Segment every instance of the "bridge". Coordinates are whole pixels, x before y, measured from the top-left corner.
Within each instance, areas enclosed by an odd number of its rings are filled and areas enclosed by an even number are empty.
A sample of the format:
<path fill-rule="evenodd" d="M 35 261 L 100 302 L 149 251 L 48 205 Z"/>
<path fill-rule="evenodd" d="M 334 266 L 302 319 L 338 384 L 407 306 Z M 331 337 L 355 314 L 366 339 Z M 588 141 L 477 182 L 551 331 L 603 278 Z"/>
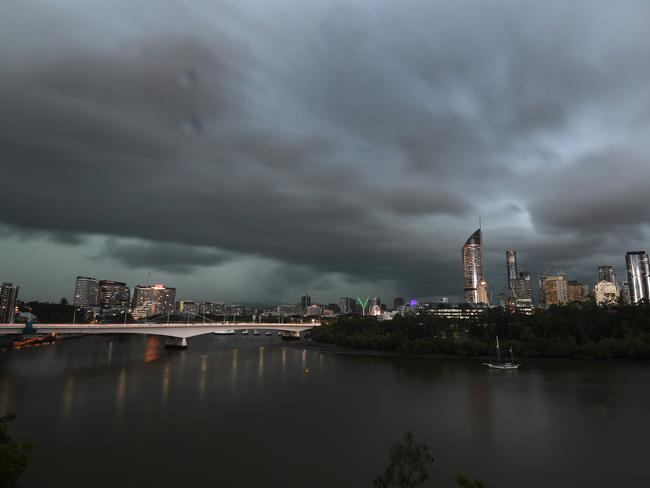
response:
<path fill-rule="evenodd" d="M 187 348 L 187 339 L 196 336 L 227 330 L 247 330 L 251 331 L 258 330 L 273 330 L 283 332 L 283 337 L 300 338 L 301 333 L 321 325 L 319 321 L 296 324 L 250 322 L 236 323 L 202 323 L 180 322 L 166 323 L 110 324 L 34 324 L 31 333 L 46 334 L 141 334 L 164 336 L 170 339 L 165 347 Z M 0 335 L 9 335 L 22 334 L 25 330 L 25 324 L 0 324 Z"/>

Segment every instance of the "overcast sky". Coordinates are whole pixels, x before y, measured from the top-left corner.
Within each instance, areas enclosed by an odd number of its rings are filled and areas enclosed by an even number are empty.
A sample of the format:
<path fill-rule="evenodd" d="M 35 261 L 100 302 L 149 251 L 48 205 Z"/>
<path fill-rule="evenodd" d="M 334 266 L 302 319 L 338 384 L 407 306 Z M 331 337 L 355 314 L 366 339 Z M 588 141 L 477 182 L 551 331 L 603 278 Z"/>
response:
<path fill-rule="evenodd" d="M 650 2 L 640 1 L 231 0 L 57 0 L 4 0 L 0 17 L 0 144 L 2 207 L 0 211 L 0 280 L 19 283 L 23 299 L 52 300 L 71 296 L 76 274 L 137 283 L 162 282 L 178 288 L 178 298 L 236 301 L 295 302 L 307 290 L 317 302 L 330 302 L 347 295 L 378 295 L 391 303 L 394 296 L 461 299 L 462 293 L 461 247 L 482 215 L 488 280 L 494 293 L 505 290 L 505 250 L 511 247 L 519 251 L 520 269 L 538 273 L 559 270 L 593 285 L 599 264 L 612 264 L 624 280 L 624 252 L 650 249 L 648 200 L 650 176 Z"/>

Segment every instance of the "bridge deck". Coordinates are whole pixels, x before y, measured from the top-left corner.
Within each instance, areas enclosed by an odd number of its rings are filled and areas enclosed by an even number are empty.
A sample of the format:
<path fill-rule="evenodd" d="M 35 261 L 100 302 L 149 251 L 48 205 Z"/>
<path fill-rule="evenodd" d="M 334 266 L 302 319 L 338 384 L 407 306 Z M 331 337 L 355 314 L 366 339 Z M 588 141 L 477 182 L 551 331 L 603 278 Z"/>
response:
<path fill-rule="evenodd" d="M 167 323 L 125 324 L 121 323 L 115 324 L 33 324 L 34 333 L 70 333 L 93 334 L 120 334 L 129 333 L 158 335 L 182 338 L 187 338 L 228 329 L 241 330 L 274 330 L 296 334 L 320 326 L 320 322 L 308 322 L 299 324 L 255 323 Z M 19 334 L 23 332 L 25 324 L 0 324 L 0 335 Z"/>

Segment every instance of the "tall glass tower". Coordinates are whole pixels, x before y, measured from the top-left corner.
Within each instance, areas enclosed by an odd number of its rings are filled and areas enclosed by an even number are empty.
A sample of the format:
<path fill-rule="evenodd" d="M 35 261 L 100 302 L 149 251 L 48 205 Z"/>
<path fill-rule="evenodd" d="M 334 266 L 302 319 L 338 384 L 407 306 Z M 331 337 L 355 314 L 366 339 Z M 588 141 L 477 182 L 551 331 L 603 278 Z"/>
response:
<path fill-rule="evenodd" d="M 485 279 L 482 239 L 482 233 L 480 227 L 468 238 L 462 249 L 462 255 L 464 279 L 464 300 L 466 303 L 477 304 L 481 303 L 488 304 L 489 302 L 488 298 L 487 283 Z"/>
<path fill-rule="evenodd" d="M 517 281 L 519 277 L 518 272 L 517 258 L 517 254 L 515 250 L 507 250 L 506 254 L 508 284 L 509 298 L 515 298 L 517 290 Z"/>
<path fill-rule="evenodd" d="M 606 281 L 611 283 L 615 285 L 618 293 L 619 289 L 616 274 L 612 266 L 610 265 L 603 265 L 598 267 L 598 282 Z"/>
<path fill-rule="evenodd" d="M 650 299 L 650 266 L 647 253 L 644 251 L 637 251 L 626 253 L 626 261 L 627 273 L 630 296 L 631 303 L 636 303 L 643 299 Z"/>

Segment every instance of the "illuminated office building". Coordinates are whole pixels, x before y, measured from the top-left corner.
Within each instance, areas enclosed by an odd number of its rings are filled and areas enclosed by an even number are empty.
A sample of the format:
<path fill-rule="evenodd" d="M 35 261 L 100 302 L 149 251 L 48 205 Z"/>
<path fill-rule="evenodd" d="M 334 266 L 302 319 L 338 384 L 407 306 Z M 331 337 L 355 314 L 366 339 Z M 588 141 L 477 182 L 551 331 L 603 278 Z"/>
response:
<path fill-rule="evenodd" d="M 0 323 L 14 323 L 16 302 L 18 294 L 19 287 L 10 283 L 3 283 L 0 287 Z"/>
<path fill-rule="evenodd" d="M 99 284 L 97 279 L 92 277 L 77 276 L 76 279 L 72 304 L 78 307 L 93 307 L 98 305 L 98 298 Z"/>
<path fill-rule="evenodd" d="M 101 308 L 106 309 L 128 309 L 130 304 L 130 290 L 126 283 L 109 280 L 100 280 L 98 284 L 98 303 Z"/>
<path fill-rule="evenodd" d="M 464 299 L 466 303 L 477 304 L 481 303 L 485 304 L 489 304 L 487 282 L 485 278 L 482 239 L 482 233 L 480 227 L 468 238 L 462 249 L 462 256 L 464 280 Z"/>
<path fill-rule="evenodd" d="M 160 284 L 152 285 L 136 285 L 133 297 L 133 308 L 147 307 L 151 310 L 153 315 L 158 315 L 162 314 L 173 313 L 175 309 L 175 305 L 176 289 Z"/>

